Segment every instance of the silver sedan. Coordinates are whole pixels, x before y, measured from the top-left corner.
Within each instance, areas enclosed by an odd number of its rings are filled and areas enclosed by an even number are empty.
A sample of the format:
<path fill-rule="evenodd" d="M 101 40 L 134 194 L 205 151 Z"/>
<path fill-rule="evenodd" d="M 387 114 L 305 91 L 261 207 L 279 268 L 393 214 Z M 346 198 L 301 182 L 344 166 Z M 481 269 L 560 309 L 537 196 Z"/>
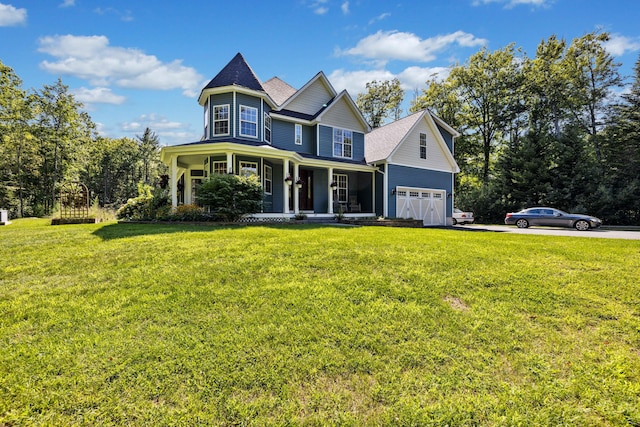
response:
<path fill-rule="evenodd" d="M 519 228 L 526 228 L 530 226 L 546 226 L 575 228 L 580 231 L 585 231 L 593 228 L 597 228 L 602 225 L 602 221 L 595 217 L 587 215 L 577 214 L 571 214 L 557 209 L 546 207 L 533 207 L 514 213 L 507 213 L 504 222 L 508 225 L 515 225 Z"/>

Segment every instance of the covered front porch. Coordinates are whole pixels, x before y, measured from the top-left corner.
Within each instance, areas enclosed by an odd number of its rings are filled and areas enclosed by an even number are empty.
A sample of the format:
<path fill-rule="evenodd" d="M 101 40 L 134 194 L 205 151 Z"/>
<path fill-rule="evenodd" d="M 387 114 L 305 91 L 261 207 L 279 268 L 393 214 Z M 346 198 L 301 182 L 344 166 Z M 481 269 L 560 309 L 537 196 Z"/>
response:
<path fill-rule="evenodd" d="M 267 145 L 253 146 L 231 143 L 198 143 L 184 146 L 164 147 L 161 160 L 169 166 L 171 200 L 174 207 L 184 204 L 197 204 L 197 190 L 199 185 L 213 173 L 231 173 L 241 175 L 258 175 L 264 191 L 263 207 L 262 212 L 254 214 L 255 218 L 275 219 L 279 218 L 288 219 L 304 214 L 309 219 L 333 218 L 337 214 L 349 217 L 375 217 L 375 168 L 370 165 L 312 157 L 305 157 L 297 153 L 277 149 Z"/>

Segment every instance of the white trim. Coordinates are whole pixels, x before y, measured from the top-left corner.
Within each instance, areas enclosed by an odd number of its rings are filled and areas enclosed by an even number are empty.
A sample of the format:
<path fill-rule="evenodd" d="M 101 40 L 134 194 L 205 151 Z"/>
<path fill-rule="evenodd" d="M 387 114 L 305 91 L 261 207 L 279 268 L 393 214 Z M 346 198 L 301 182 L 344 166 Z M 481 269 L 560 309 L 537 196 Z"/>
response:
<path fill-rule="evenodd" d="M 410 168 L 423 170 L 440 172 L 451 173 L 455 173 L 455 171 L 449 170 L 438 169 L 431 167 L 424 167 L 413 165 L 405 164 L 401 163 L 391 162 L 392 165 L 397 166 L 409 167 Z"/>
<path fill-rule="evenodd" d="M 239 122 L 239 132 L 240 136 L 248 137 L 257 139 L 259 134 L 258 127 L 258 121 L 259 123 L 258 114 L 258 108 L 253 107 L 241 104 L 238 106 Z M 243 109 L 255 112 L 255 122 L 248 120 L 243 120 Z M 255 125 L 255 134 L 243 133 L 243 129 L 242 127 L 243 123 L 247 123 Z"/>
<path fill-rule="evenodd" d="M 233 104 L 234 106 L 232 119 L 233 125 L 233 132 L 232 134 L 234 138 L 237 136 L 237 116 L 238 108 L 236 92 L 234 90 L 233 95 Z"/>
<path fill-rule="evenodd" d="M 297 145 L 303 145 L 303 131 L 302 124 L 296 123 L 294 126 L 294 144 Z M 297 135 L 298 136 L 297 132 L 299 128 L 300 132 L 300 138 L 298 143 Z"/>
<path fill-rule="evenodd" d="M 262 159 L 263 161 L 263 186 L 265 193 L 265 194 L 272 195 L 273 193 L 273 167 L 264 163 L 264 159 Z M 266 183 L 268 180 L 271 184 L 271 191 L 268 192 L 266 188 Z M 270 178 L 267 178 L 267 168 L 269 169 L 270 173 L 269 172 Z"/>
<path fill-rule="evenodd" d="M 212 106 L 211 110 L 213 118 L 211 124 L 212 128 L 210 134 L 213 137 L 225 136 L 229 136 L 231 132 L 230 131 L 232 124 L 232 119 L 231 121 L 232 114 L 230 104 L 216 104 Z M 226 118 L 227 125 L 227 133 L 215 133 L 215 128 L 216 122 L 224 122 L 224 120 L 216 120 L 216 107 L 227 107 L 227 120 Z"/>
<path fill-rule="evenodd" d="M 354 137 L 355 131 L 338 127 L 331 127 L 332 131 L 332 142 L 331 147 L 332 153 L 332 157 L 337 158 L 349 159 L 353 159 Z M 336 155 L 335 151 L 336 141 L 336 131 L 342 131 L 342 141 L 340 144 L 342 147 L 342 155 Z M 344 141 L 345 141 L 345 132 L 350 132 L 350 156 L 345 156 L 344 154 L 346 145 Z"/>
<path fill-rule="evenodd" d="M 270 145 L 272 145 L 272 141 L 273 137 L 272 133 L 273 123 L 271 116 L 267 112 L 263 112 L 263 137 L 264 141 L 268 143 Z M 269 138 L 267 141 L 266 134 L 267 128 L 266 124 L 268 120 L 269 124 Z"/>

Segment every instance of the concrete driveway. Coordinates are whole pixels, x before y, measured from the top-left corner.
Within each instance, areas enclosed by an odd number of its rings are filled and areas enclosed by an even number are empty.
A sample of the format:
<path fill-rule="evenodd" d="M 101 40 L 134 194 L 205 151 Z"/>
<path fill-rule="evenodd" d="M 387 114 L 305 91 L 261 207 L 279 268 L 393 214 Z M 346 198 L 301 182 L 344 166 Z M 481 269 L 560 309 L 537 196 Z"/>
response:
<path fill-rule="evenodd" d="M 604 228 L 586 231 L 578 231 L 574 229 L 564 228 L 536 227 L 532 227 L 524 229 L 520 229 L 515 226 L 495 225 L 472 224 L 470 225 L 461 225 L 453 226 L 454 229 L 473 231 L 480 231 L 501 232 L 519 234 L 531 234 L 540 235 L 563 236 L 593 238 L 606 238 L 617 239 L 640 240 L 640 229 L 636 231 L 631 231 L 612 228 Z"/>

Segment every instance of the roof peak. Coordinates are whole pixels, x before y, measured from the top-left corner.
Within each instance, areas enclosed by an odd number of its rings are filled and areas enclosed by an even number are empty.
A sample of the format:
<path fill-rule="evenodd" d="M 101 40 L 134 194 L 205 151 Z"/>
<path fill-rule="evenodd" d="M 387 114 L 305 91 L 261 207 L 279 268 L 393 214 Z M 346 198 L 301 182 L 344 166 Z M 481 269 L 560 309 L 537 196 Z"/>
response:
<path fill-rule="evenodd" d="M 202 90 L 227 86 L 239 86 L 258 91 L 264 91 L 261 82 L 240 52 L 238 52 L 227 64 Z"/>

